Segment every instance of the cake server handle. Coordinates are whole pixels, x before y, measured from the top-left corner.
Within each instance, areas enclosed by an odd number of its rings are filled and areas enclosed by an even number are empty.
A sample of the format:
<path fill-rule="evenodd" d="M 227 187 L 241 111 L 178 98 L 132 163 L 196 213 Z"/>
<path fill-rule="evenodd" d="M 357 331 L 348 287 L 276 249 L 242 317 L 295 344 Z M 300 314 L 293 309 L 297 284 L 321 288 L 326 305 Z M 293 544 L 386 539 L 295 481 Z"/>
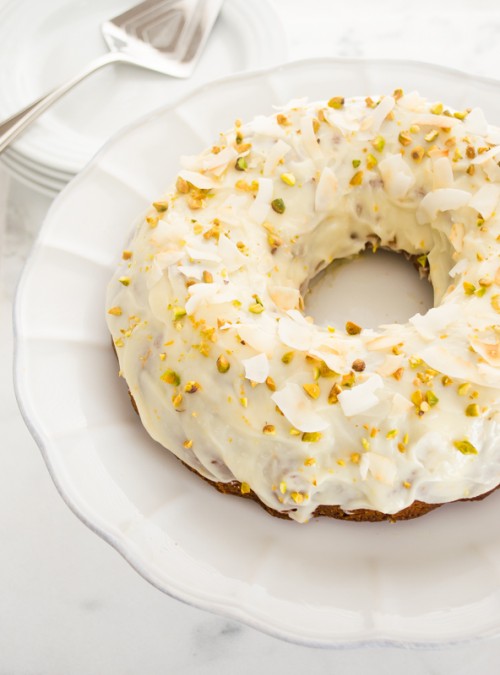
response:
<path fill-rule="evenodd" d="M 105 66 L 116 62 L 127 63 L 134 65 L 140 65 L 136 60 L 125 54 L 117 52 L 112 52 L 103 55 L 93 61 L 84 69 L 75 76 L 63 84 L 27 106 L 7 119 L 0 123 L 0 154 L 35 120 L 46 110 L 79 83 L 93 73 Z"/>

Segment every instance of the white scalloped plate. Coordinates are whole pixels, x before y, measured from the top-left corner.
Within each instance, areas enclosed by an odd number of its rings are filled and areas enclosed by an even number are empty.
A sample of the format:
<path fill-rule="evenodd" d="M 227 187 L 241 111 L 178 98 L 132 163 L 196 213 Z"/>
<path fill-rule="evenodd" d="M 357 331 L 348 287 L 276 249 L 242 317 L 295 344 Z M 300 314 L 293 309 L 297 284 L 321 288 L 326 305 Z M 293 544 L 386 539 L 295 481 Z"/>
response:
<path fill-rule="evenodd" d="M 21 282 L 15 307 L 16 349 L 15 382 L 22 413 L 44 456 L 52 476 L 65 501 L 86 524 L 116 548 L 149 581 L 163 591 L 192 604 L 240 620 L 276 636 L 309 645 L 358 646 L 362 644 L 437 645 L 497 634 L 500 630 L 500 531 L 498 523 L 499 492 L 482 502 L 450 505 L 419 520 L 395 524 L 359 524 L 321 519 L 304 526 L 271 518 L 254 504 L 215 492 L 149 439 L 131 409 L 123 382 L 119 378 L 104 320 L 104 291 L 135 216 L 163 191 L 175 174 L 178 155 L 194 153 L 209 143 L 236 118 L 271 112 L 271 105 L 305 95 L 315 99 L 337 94 L 375 94 L 403 86 L 459 108 L 481 104 L 491 122 L 500 122 L 500 84 L 447 69 L 422 64 L 381 61 L 344 61 L 331 59 L 300 62 L 261 72 L 239 75 L 215 82 L 127 128 L 110 142 L 54 202 Z"/>

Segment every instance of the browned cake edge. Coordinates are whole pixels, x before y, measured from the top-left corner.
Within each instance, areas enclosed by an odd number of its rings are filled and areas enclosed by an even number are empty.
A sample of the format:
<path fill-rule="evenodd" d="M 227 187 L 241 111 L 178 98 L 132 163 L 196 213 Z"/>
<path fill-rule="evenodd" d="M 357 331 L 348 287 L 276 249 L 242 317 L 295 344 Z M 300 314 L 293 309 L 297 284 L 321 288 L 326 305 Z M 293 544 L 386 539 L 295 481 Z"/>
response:
<path fill-rule="evenodd" d="M 411 505 L 394 514 L 386 514 L 379 511 L 367 509 L 358 509 L 347 512 L 337 505 L 319 505 L 312 514 L 313 518 L 324 516 L 344 520 L 359 522 L 371 522 L 409 520 L 424 515 L 445 504 L 429 504 L 419 501 L 414 501 Z M 194 469 L 183 462 L 184 466 L 224 494 L 229 494 L 252 500 L 264 509 L 271 515 L 279 518 L 291 520 L 287 512 L 282 512 L 272 508 L 263 503 L 253 491 L 242 493 L 241 488 L 241 483 L 235 480 L 228 483 L 213 481 L 201 475 Z M 496 488 L 476 497 L 463 499 L 456 501 L 480 501 L 496 490 L 500 485 Z"/>
<path fill-rule="evenodd" d="M 343 520 L 359 522 L 372 522 L 408 520 L 420 517 L 444 505 L 443 503 L 435 504 L 430 504 L 416 500 L 409 506 L 394 514 L 386 514 L 379 511 L 367 509 L 358 509 L 347 512 L 337 505 L 319 505 L 312 514 L 313 518 L 323 516 Z M 235 480 L 228 483 L 214 481 L 203 476 L 197 471 L 186 463 L 182 462 L 185 467 L 224 494 L 229 494 L 252 500 L 260 506 L 272 516 L 284 519 L 291 520 L 287 512 L 278 511 L 264 504 L 253 490 L 242 492 L 241 487 L 241 482 Z M 500 485 L 495 488 L 474 498 L 467 498 L 455 501 L 480 501 L 498 489 Z M 129 390 L 130 400 L 135 411 L 138 415 L 138 410 L 134 399 Z"/>

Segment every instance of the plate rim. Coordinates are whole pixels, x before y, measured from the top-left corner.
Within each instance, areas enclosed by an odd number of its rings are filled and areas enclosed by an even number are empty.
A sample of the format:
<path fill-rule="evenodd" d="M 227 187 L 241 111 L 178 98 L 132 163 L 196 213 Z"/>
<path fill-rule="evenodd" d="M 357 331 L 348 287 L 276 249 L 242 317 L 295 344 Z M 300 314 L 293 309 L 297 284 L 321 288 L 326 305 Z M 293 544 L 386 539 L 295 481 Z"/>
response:
<path fill-rule="evenodd" d="M 287 58 L 289 50 L 289 42 L 278 13 L 271 0 L 262 0 L 251 7 L 243 0 L 233 0 L 224 4 L 220 12 L 227 12 L 227 18 L 233 26 L 255 15 L 265 15 L 270 20 L 265 24 L 274 22 L 273 37 L 272 42 L 267 41 L 264 48 L 267 52 L 265 58 L 272 66 L 277 64 L 277 59 L 282 60 Z M 90 137 L 81 137 L 81 142 L 76 153 L 65 149 L 65 135 L 56 137 L 55 155 L 50 143 L 44 144 L 43 139 L 34 139 L 20 137 L 17 142 L 17 151 L 43 165 L 43 159 L 48 157 L 47 168 L 68 174 L 72 178 L 82 171 L 93 158 L 92 155 L 82 166 L 80 161 L 85 143 Z M 2 7 L 0 3 L 0 18 L 13 14 L 16 21 L 17 4 L 16 0 L 7 0 Z M 254 66 L 250 65 L 251 71 L 261 69 L 258 63 Z M 56 121 L 49 124 L 54 124 L 56 129 L 64 126 Z M 25 4 L 37 4 L 35 0 L 24 0 Z M 229 77 L 239 71 L 234 71 L 217 79 Z M 258 28 L 258 16 L 254 24 L 254 29 Z M 122 130 L 128 129 L 129 123 L 122 126 Z M 174 101 L 180 97 L 174 94 Z M 140 117 L 147 117 L 152 111 Z M 13 113 L 8 111 L 3 114 L 8 115 Z M 101 54 L 107 53 L 107 47 Z M 262 62 L 262 57 L 256 59 Z M 19 108 L 24 104 L 20 103 Z"/>
<path fill-rule="evenodd" d="M 342 649 L 377 647 L 392 647 L 407 649 L 434 649 L 477 642 L 500 635 L 500 615 L 495 625 L 483 630 L 480 634 L 435 640 L 427 639 L 414 640 L 390 637 L 378 628 L 372 629 L 369 637 L 315 638 L 298 634 L 296 630 L 286 629 L 263 619 L 257 612 L 247 605 L 237 605 L 229 596 L 205 597 L 190 593 L 186 588 L 180 588 L 174 579 L 169 579 L 169 588 L 157 578 L 153 567 L 147 568 L 143 556 L 128 545 L 124 535 L 118 536 L 105 527 L 97 515 L 75 496 L 70 483 L 65 483 L 63 475 L 59 474 L 50 454 L 51 441 L 35 423 L 36 415 L 30 414 L 26 383 L 22 375 L 27 344 L 23 336 L 23 325 L 21 310 L 25 288 L 38 258 L 44 247 L 44 232 L 52 214 L 74 186 L 85 180 L 90 171 L 117 141 L 148 122 L 164 115 L 193 98 L 216 86 L 230 83 L 234 80 L 241 82 L 258 76 L 264 77 L 294 68 L 321 66 L 407 66 L 440 73 L 444 76 L 466 77 L 477 83 L 500 88 L 500 79 L 478 76 L 453 68 L 418 60 L 324 57 L 316 57 L 291 61 L 269 67 L 228 75 L 203 84 L 132 122 L 116 132 L 94 155 L 85 166 L 68 184 L 51 204 L 22 272 L 15 293 L 13 308 L 13 325 L 14 345 L 13 376 L 15 396 L 24 422 L 39 448 L 53 482 L 62 498 L 74 514 L 91 530 L 110 545 L 148 582 L 163 593 L 188 604 L 237 621 L 284 641 L 311 647 Z"/>

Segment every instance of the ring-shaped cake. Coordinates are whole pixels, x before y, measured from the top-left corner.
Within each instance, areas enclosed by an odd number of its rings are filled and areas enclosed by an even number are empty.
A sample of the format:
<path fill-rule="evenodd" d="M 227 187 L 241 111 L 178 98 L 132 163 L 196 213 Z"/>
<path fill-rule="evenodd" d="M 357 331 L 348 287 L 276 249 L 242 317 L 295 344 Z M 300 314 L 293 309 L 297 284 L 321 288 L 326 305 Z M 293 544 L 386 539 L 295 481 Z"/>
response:
<path fill-rule="evenodd" d="M 107 318 L 123 375 L 146 430 L 188 466 L 219 489 L 255 499 L 271 513 L 304 522 L 317 515 L 364 520 L 411 518 L 444 503 L 483 496 L 500 484 L 500 256 L 500 132 L 488 124 L 479 108 L 457 111 L 399 89 L 388 96 L 345 99 L 339 95 L 323 102 L 292 101 L 271 115 L 236 124 L 198 156 L 184 158 L 174 187 L 142 217 L 107 292 Z M 411 317 L 407 323 L 368 328 L 349 321 L 341 325 L 316 325 L 307 314 L 304 298 L 313 278 L 334 261 L 360 254 L 367 246 L 404 252 L 427 274 L 434 290 L 434 309 Z"/>

